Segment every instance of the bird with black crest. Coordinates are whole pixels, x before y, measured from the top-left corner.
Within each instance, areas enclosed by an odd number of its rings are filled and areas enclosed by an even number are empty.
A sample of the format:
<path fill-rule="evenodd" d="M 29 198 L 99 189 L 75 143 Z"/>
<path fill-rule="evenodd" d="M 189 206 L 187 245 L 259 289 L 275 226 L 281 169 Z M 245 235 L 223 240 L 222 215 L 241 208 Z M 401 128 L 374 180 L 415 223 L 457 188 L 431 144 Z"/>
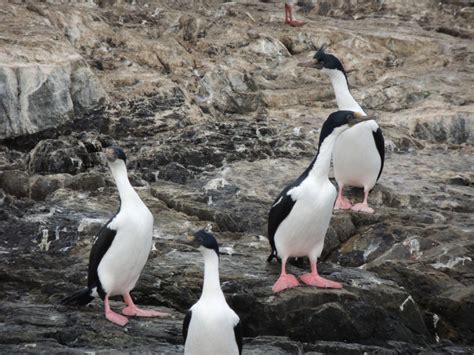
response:
<path fill-rule="evenodd" d="M 375 120 L 368 120 L 362 124 L 357 125 L 345 131 L 339 136 L 334 148 L 333 157 L 334 174 L 339 190 L 335 205 L 335 209 L 349 209 L 369 213 L 375 212 L 368 204 L 368 195 L 380 177 L 384 166 L 385 150 L 384 137 L 381 129 Z M 350 110 L 366 116 L 365 112 L 352 96 L 349 87 L 346 71 L 338 58 L 325 52 L 324 45 L 315 54 L 312 61 L 299 63 L 298 66 L 307 67 L 317 69 L 326 74 L 330 79 L 335 93 L 338 110 Z M 344 195 L 344 186 L 360 187 L 364 189 L 364 198 L 362 202 L 354 205 Z"/>

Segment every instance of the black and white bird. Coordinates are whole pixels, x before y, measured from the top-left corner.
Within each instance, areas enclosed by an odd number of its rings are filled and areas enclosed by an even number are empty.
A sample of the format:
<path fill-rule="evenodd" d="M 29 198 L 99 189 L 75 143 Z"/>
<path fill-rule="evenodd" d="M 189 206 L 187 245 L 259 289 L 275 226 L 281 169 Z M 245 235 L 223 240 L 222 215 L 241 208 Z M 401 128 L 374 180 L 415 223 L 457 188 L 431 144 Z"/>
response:
<path fill-rule="evenodd" d="M 204 259 L 204 282 L 201 298 L 187 312 L 183 324 L 183 335 L 185 342 L 185 354 L 199 355 L 220 354 L 224 355 L 241 354 L 242 350 L 242 332 L 240 320 L 238 316 L 228 305 L 221 288 L 219 276 L 219 250 L 217 241 L 212 234 L 204 230 L 200 230 L 193 235 L 191 244 L 199 249 Z"/>
<path fill-rule="evenodd" d="M 375 212 L 368 204 L 368 194 L 380 177 L 383 168 L 385 151 L 383 133 L 375 120 L 369 120 L 364 123 L 347 130 L 339 136 L 334 148 L 333 159 L 334 173 L 339 189 L 338 195 L 335 206 L 336 209 L 350 209 L 370 213 Z M 338 109 L 354 111 L 366 115 L 360 106 L 353 97 L 350 92 L 346 73 L 340 61 L 334 55 L 326 54 L 322 46 L 314 56 L 312 61 L 305 63 L 300 63 L 299 66 L 309 67 L 318 69 L 329 76 L 335 93 Z M 343 193 L 344 186 L 362 187 L 364 191 L 364 199 L 362 203 L 358 203 L 353 206 Z"/>
<path fill-rule="evenodd" d="M 117 212 L 99 231 L 91 250 L 89 261 L 87 288 L 79 291 L 63 299 L 60 303 L 66 305 L 85 305 L 92 301 L 95 297 L 99 296 L 104 300 L 105 317 L 110 321 L 121 326 L 127 325 L 128 321 L 127 316 L 152 317 L 168 315 L 157 311 L 139 309 L 134 303 L 130 294 L 134 287 L 147 260 L 152 247 L 153 225 L 153 215 L 130 184 L 127 173 L 125 152 L 119 148 L 110 147 L 105 149 L 106 158 L 117 186 L 120 198 L 120 206 Z M 123 316 L 111 310 L 109 303 L 109 297 L 121 295 L 126 305 L 122 312 Z"/>
<path fill-rule="evenodd" d="M 286 262 L 289 257 L 308 257 L 311 265 L 311 272 L 300 276 L 301 281 L 308 285 L 324 288 L 343 288 L 340 283 L 322 278 L 317 271 L 317 261 L 323 249 L 325 236 L 329 225 L 337 193 L 328 176 L 333 149 L 339 136 L 350 128 L 372 119 L 355 112 L 351 111 L 338 111 L 331 114 L 323 124 L 320 135 L 318 152 L 309 166 L 299 178 L 285 188 L 275 200 L 270 210 L 268 224 L 268 235 L 272 250 L 267 262 L 276 257 L 281 259 L 281 273 L 279 278 L 272 288 L 273 292 L 279 292 L 285 289 L 298 286 L 299 282 L 294 275 L 286 273 Z"/>

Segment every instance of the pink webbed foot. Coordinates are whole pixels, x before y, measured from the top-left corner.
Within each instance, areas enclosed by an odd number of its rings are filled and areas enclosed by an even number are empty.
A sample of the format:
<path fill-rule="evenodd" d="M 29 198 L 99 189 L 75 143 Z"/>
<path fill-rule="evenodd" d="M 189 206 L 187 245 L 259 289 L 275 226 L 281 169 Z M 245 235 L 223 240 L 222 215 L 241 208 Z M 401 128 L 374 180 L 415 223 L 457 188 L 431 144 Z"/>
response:
<path fill-rule="evenodd" d="M 125 317 L 111 310 L 105 312 L 105 317 L 110 321 L 118 325 L 123 327 L 124 326 L 128 323 L 128 319 Z"/>
<path fill-rule="evenodd" d="M 338 196 L 338 197 L 335 204 L 334 209 L 350 209 L 352 206 L 351 202 L 349 200 L 342 196 Z"/>
<path fill-rule="evenodd" d="M 122 314 L 126 315 L 126 316 L 147 317 L 166 317 L 170 316 L 170 314 L 162 312 L 151 310 L 143 310 L 135 306 L 127 306 L 122 310 Z"/>
<path fill-rule="evenodd" d="M 300 27 L 304 25 L 305 23 L 306 22 L 295 20 L 289 20 L 285 22 L 287 23 L 287 24 L 293 27 Z"/>
<path fill-rule="evenodd" d="M 304 25 L 305 23 L 306 22 L 295 20 L 293 20 L 292 12 L 293 10 L 292 6 L 286 3 L 285 4 L 285 24 L 287 24 L 293 27 L 300 27 Z"/>
<path fill-rule="evenodd" d="M 343 287 L 341 283 L 329 280 L 322 277 L 316 274 L 312 273 L 306 273 L 300 277 L 301 281 L 307 285 L 312 286 L 314 286 L 320 288 L 325 288 L 340 289 Z"/>
<path fill-rule="evenodd" d="M 151 310 L 143 310 L 137 307 L 134 303 L 129 293 L 124 295 L 124 300 L 127 306 L 122 310 L 122 314 L 129 316 L 144 317 L 165 317 L 169 316 L 169 314 L 157 311 Z"/>
<path fill-rule="evenodd" d="M 299 283 L 297 279 L 294 275 L 288 274 L 284 274 L 286 275 L 280 275 L 280 276 L 276 283 L 273 285 L 272 290 L 275 293 L 281 292 L 282 290 L 290 288 L 296 287 L 300 284 Z"/>
<path fill-rule="evenodd" d="M 374 209 L 370 208 L 367 203 L 358 203 L 353 206 L 352 206 L 351 210 L 358 212 L 363 212 L 371 214 L 374 213 Z"/>

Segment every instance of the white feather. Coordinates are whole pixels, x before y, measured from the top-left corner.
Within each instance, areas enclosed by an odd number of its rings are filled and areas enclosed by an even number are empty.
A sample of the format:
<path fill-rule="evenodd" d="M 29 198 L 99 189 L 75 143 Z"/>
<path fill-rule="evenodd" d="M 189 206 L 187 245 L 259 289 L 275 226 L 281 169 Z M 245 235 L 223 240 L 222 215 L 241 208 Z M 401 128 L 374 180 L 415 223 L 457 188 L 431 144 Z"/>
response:
<path fill-rule="evenodd" d="M 358 187 L 363 187 L 366 192 L 372 189 L 376 182 L 382 163 L 381 158 L 374 141 L 373 132 L 377 130 L 378 125 L 372 120 L 358 124 L 344 132 L 338 138 L 333 153 L 333 161 L 335 178 L 338 183 Z"/>

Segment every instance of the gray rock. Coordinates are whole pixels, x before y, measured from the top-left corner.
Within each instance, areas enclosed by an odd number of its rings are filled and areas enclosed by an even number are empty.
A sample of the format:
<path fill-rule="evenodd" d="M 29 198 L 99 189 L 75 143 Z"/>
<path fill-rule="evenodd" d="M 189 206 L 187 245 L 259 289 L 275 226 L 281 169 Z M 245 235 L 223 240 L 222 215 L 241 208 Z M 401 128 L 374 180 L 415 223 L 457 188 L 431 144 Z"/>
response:
<path fill-rule="evenodd" d="M 27 173 L 19 170 L 9 170 L 5 171 L 0 171 L 0 186 L 4 191 L 17 197 L 29 197 L 30 193 L 30 179 Z"/>
<path fill-rule="evenodd" d="M 65 181 L 67 178 L 67 176 L 61 175 L 55 174 L 57 175 L 46 175 L 48 176 L 37 175 L 32 178 L 31 187 L 31 198 L 35 200 L 42 200 L 46 199 L 49 195 L 60 188 L 64 187 Z"/>
<path fill-rule="evenodd" d="M 75 190 L 82 191 L 95 191 L 100 188 L 106 186 L 106 181 L 102 175 L 94 172 L 88 172 L 84 173 L 80 173 L 76 175 L 71 178 L 66 182 L 65 187 Z"/>
<path fill-rule="evenodd" d="M 226 113 L 236 113 L 243 114 L 256 111 L 261 103 L 260 95 L 257 91 L 256 84 L 249 73 L 237 71 L 237 70 L 222 68 L 205 74 L 201 81 L 199 93 L 197 99 L 199 105 L 211 105 L 221 112 Z"/>
<path fill-rule="evenodd" d="M 3 84 L 0 88 L 0 100 L 2 109 L 0 109 L 0 139 L 11 138 L 30 134 L 61 126 L 81 117 L 85 114 L 103 106 L 105 102 L 105 93 L 100 84 L 84 63 L 76 60 L 63 64 L 52 65 L 34 64 L 13 66 L 0 66 L 0 80 Z"/>
<path fill-rule="evenodd" d="M 63 173 L 76 174 L 83 171 L 88 167 L 92 166 L 93 163 L 84 144 L 73 138 L 65 139 L 48 139 L 40 141 L 33 150 L 29 153 L 27 158 L 28 170 L 33 173 Z"/>

